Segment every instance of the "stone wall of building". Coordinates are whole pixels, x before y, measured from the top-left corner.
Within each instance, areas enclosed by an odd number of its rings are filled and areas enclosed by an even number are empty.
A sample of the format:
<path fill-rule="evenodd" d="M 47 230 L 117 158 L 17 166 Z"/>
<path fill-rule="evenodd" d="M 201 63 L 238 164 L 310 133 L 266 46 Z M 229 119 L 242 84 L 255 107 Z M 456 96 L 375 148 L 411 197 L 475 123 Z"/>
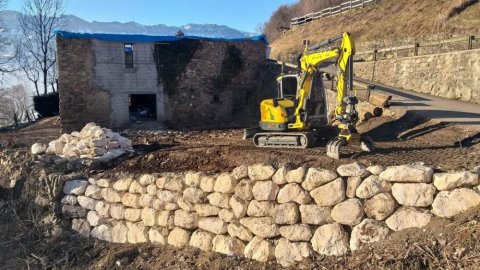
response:
<path fill-rule="evenodd" d="M 110 116 L 112 109 L 109 92 L 94 84 L 94 73 L 95 59 L 92 50 L 92 41 L 81 39 L 66 39 L 59 37 L 57 39 L 57 55 L 59 94 L 60 103 L 61 127 L 64 132 L 70 132 L 80 129 L 88 123 L 94 121 L 103 126 L 110 126 Z"/>
<path fill-rule="evenodd" d="M 82 235 L 116 243 L 146 243 L 167 244 L 179 247 L 191 246 L 204 251 L 214 251 L 229 255 L 243 256 L 264 262 L 274 260 L 286 267 L 317 254 L 329 256 L 342 256 L 347 253 L 386 239 L 392 232 L 413 228 L 422 228 L 428 225 L 434 216 L 449 218 L 480 205 L 479 180 L 478 172 L 433 173 L 433 169 L 419 164 L 387 167 L 375 166 L 366 167 L 358 163 L 339 166 L 336 171 L 315 168 L 282 166 L 278 169 L 268 164 L 257 164 L 237 167 L 231 172 L 212 174 L 197 172 L 132 175 L 121 175 L 116 179 L 78 179 L 65 182 L 63 189 L 64 196 L 61 200 L 63 214 L 72 219 L 72 227 Z"/>
<path fill-rule="evenodd" d="M 134 68 L 125 68 L 124 43 L 72 38 L 67 39 L 60 36 L 57 39 L 57 54 L 59 79 L 61 127 L 65 133 L 81 129 L 86 123 L 95 122 L 104 126 L 117 128 L 126 126 L 130 123 L 129 110 L 129 95 L 134 94 L 156 94 L 157 120 L 159 126 L 166 121 L 171 128 L 190 127 L 196 128 L 237 126 L 258 122 L 258 106 L 261 96 L 261 88 L 264 72 L 266 43 L 254 41 L 241 41 L 235 42 L 200 40 L 200 45 L 188 63 L 183 73 L 178 76 L 176 89 L 167 94 L 159 77 L 154 57 L 154 43 L 133 43 L 133 56 Z M 244 67 L 221 89 L 215 89 L 213 81 L 220 74 L 227 47 L 232 45 L 239 49 Z"/>
<path fill-rule="evenodd" d="M 480 104 L 480 69 L 480 49 L 469 50 L 411 57 L 395 58 L 376 61 L 362 62 L 355 63 L 355 75 L 361 78 L 381 83 L 390 86 L 438 96 L 472 102 Z"/>
<path fill-rule="evenodd" d="M 235 125 L 234 121 L 245 122 L 258 122 L 258 108 L 262 94 L 261 84 L 263 79 L 265 66 L 265 44 L 261 42 L 230 42 L 206 41 L 202 40 L 199 47 L 180 78 L 178 87 L 169 97 L 169 117 L 172 123 L 179 123 L 189 126 L 219 127 L 222 123 L 228 126 Z M 222 65 L 227 49 L 231 44 L 240 50 L 243 63 L 243 68 L 237 76 L 233 77 L 229 83 L 221 89 L 215 89 L 214 80 L 221 72 Z"/>

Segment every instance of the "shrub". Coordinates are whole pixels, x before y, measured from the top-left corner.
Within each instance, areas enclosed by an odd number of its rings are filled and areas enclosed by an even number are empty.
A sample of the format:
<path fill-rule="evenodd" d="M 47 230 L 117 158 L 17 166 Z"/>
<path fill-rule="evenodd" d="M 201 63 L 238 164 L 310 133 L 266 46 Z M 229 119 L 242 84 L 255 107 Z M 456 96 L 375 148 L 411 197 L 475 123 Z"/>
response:
<path fill-rule="evenodd" d="M 49 93 L 45 95 L 38 96 L 34 96 L 33 99 L 34 107 L 37 112 L 43 117 L 49 117 L 54 116 L 59 114 L 59 97 L 58 92 L 53 92 L 55 93 Z"/>

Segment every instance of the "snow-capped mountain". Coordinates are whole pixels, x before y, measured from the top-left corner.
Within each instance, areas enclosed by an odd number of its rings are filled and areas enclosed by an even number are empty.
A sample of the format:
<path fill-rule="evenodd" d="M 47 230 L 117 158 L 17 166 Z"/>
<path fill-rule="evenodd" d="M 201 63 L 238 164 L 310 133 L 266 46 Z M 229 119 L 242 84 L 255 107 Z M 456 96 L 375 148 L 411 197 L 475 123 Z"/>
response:
<path fill-rule="evenodd" d="M 169 26 L 164 24 L 150 25 L 144 25 L 134 22 L 121 23 L 119 22 L 96 22 L 98 21 L 89 22 L 72 15 L 66 15 L 61 18 L 62 26 L 62 30 L 86 33 L 110 33 L 133 34 L 160 35 L 174 35 L 179 29 L 187 35 L 207 37 L 234 38 L 239 38 L 252 36 L 252 33 L 248 33 L 237 30 L 224 25 L 208 24 L 189 24 L 182 26 Z M 20 13 L 15 11 L 7 11 L 0 11 L 0 29 L 5 29 L 2 31 L 12 34 L 20 32 L 20 26 L 18 20 Z"/>

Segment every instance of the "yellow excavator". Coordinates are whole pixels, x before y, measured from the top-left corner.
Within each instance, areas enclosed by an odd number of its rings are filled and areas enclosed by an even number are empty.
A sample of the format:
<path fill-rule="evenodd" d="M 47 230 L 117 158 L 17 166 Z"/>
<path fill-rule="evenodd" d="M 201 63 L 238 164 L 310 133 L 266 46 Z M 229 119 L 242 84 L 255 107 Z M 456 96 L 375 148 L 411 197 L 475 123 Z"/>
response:
<path fill-rule="evenodd" d="M 263 100 L 260 105 L 260 131 L 253 135 L 254 144 L 258 147 L 285 148 L 306 148 L 314 145 L 319 134 L 323 132 L 329 126 L 337 126 L 339 130 L 338 135 L 327 143 L 327 155 L 336 159 L 340 159 L 340 148 L 351 143 L 359 144 L 363 151 L 374 151 L 375 147 L 373 142 L 369 137 L 360 135 L 355 128 L 358 121 L 358 115 L 355 106 L 359 101 L 353 91 L 353 56 L 355 52 L 355 45 L 349 33 L 343 33 L 306 48 L 299 58 L 299 73 L 283 75 L 277 78 L 277 98 Z M 338 72 L 336 89 L 337 93 L 333 122 L 328 115 L 328 96 L 322 81 L 323 74 L 320 70 L 320 66 L 335 58 Z M 317 89 L 313 92 L 314 84 Z"/>

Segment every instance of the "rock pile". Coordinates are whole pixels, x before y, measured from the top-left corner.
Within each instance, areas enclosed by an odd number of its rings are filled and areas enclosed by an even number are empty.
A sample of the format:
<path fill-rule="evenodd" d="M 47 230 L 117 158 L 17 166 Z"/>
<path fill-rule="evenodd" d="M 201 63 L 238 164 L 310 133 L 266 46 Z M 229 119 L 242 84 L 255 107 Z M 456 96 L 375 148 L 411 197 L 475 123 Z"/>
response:
<path fill-rule="evenodd" d="M 63 134 L 57 139 L 49 142 L 48 146 L 40 143 L 35 143 L 31 148 L 31 152 L 36 155 L 40 154 L 55 155 L 66 158 L 81 158 L 98 159 L 106 161 L 109 161 L 119 157 L 129 152 L 133 151 L 131 141 L 127 138 L 109 129 L 98 126 L 94 123 L 89 123 L 79 132 L 73 132 L 70 134 Z"/>
<path fill-rule="evenodd" d="M 480 205 L 480 194 L 476 192 L 479 174 L 470 172 L 434 174 L 432 169 L 418 164 L 383 168 L 379 166 L 366 167 L 358 163 L 339 166 L 336 171 L 308 167 L 293 168 L 286 166 L 277 169 L 270 165 L 264 164 L 237 167 L 230 173 L 211 175 L 199 172 L 148 174 L 137 177 L 125 177 L 115 180 L 104 179 L 72 180 L 64 184 L 63 213 L 72 218 L 72 227 L 81 234 L 116 243 L 138 243 L 149 242 L 183 247 L 189 245 L 205 251 L 214 251 L 229 255 L 242 255 L 262 262 L 276 260 L 285 267 L 312 256 L 312 252 L 330 256 L 340 256 L 359 249 L 366 245 L 386 239 L 391 232 L 412 228 L 421 228 L 427 225 L 433 216 L 450 217 Z"/>

